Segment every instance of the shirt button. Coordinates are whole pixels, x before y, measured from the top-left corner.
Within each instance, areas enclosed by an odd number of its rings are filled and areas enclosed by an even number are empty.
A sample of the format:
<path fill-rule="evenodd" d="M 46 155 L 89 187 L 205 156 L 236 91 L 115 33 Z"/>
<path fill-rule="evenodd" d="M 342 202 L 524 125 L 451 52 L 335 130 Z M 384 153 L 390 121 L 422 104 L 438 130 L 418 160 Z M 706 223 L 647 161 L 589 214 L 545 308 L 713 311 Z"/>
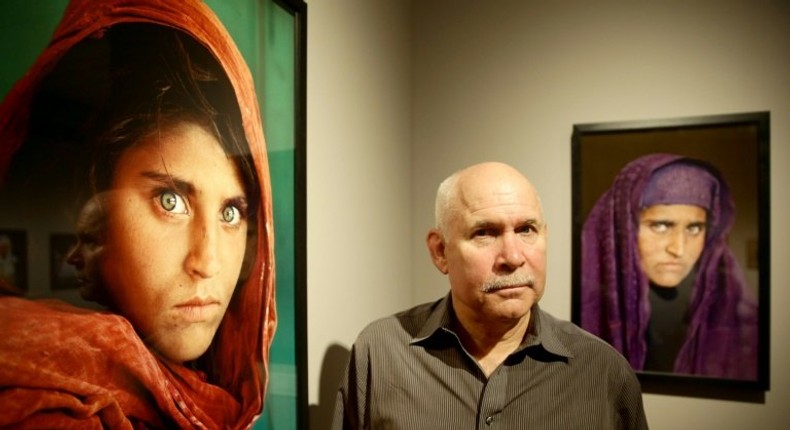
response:
<path fill-rule="evenodd" d="M 490 425 L 493 421 L 493 417 L 491 416 L 487 416 L 489 417 L 486 417 L 485 421 L 487 425 Z"/>

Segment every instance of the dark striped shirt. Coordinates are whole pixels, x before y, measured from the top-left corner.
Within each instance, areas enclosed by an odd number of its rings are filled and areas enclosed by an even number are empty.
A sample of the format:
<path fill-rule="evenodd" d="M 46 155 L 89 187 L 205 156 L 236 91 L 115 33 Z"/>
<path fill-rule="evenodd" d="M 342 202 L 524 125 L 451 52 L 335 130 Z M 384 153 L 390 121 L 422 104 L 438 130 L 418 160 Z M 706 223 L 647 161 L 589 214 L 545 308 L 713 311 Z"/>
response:
<path fill-rule="evenodd" d="M 348 368 L 337 397 L 333 429 L 471 429 L 647 429 L 638 379 L 626 360 L 610 346 L 569 322 L 559 320 L 534 306 L 529 330 L 521 346 L 487 378 L 472 357 L 465 351 L 453 329 L 450 300 L 449 295 L 439 301 L 422 305 L 373 323 L 363 330 L 353 347 Z"/>

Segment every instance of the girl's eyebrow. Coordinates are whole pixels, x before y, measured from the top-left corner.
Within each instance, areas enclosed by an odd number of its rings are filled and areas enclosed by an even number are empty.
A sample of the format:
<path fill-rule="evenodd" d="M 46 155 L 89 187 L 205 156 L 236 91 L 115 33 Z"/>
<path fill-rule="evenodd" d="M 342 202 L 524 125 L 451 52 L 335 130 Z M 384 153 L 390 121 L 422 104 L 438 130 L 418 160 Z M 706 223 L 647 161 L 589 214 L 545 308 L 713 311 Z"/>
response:
<path fill-rule="evenodd" d="M 144 171 L 140 174 L 142 176 L 166 186 L 170 187 L 182 194 L 187 195 L 194 195 L 196 188 L 191 182 L 172 175 L 155 171 Z M 235 205 L 242 205 L 247 206 L 247 197 L 243 193 L 237 196 L 229 198 L 226 201 Z"/>
<path fill-rule="evenodd" d="M 193 184 L 185 180 L 179 178 L 172 175 L 154 171 L 142 171 L 141 176 L 171 187 L 182 194 L 193 195 L 195 191 L 195 188 Z"/>

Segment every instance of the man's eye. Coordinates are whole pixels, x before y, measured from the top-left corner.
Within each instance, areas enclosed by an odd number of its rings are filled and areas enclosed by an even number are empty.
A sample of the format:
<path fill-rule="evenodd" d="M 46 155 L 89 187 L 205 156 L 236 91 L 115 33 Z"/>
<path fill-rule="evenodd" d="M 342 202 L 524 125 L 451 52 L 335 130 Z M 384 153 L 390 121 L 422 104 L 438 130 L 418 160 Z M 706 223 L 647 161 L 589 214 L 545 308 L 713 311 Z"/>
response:
<path fill-rule="evenodd" d="M 237 207 L 233 206 L 226 206 L 222 212 L 222 220 L 227 223 L 231 225 L 236 225 L 240 223 L 242 219 L 241 211 Z"/>
<path fill-rule="evenodd" d="M 519 228 L 515 231 L 519 234 L 528 234 L 532 233 L 536 231 L 535 227 L 531 225 L 527 225 Z"/>
<path fill-rule="evenodd" d="M 164 191 L 159 196 L 159 202 L 162 208 L 166 211 L 171 213 L 180 214 L 184 214 L 188 213 L 186 203 L 182 197 L 178 194 L 174 192 L 170 191 Z"/>
<path fill-rule="evenodd" d="M 93 246 L 94 245 L 98 245 L 99 241 L 97 237 L 89 236 L 91 237 L 84 237 L 79 239 L 79 241 L 85 245 Z"/>
<path fill-rule="evenodd" d="M 489 229 L 478 229 L 473 232 L 472 236 L 475 237 L 480 237 L 491 236 L 492 234 L 491 230 Z"/>

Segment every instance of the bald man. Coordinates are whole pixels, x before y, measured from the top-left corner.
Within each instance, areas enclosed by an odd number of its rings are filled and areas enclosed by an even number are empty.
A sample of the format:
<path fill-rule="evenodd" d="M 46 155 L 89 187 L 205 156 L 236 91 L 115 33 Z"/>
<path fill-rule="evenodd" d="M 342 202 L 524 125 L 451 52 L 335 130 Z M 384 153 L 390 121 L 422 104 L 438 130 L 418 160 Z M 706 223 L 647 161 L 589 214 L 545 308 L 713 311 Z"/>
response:
<path fill-rule="evenodd" d="M 439 186 L 436 199 L 436 226 L 427 232 L 426 243 L 432 260 L 437 269 L 448 277 L 450 288 L 446 297 L 377 321 L 365 328 L 356 341 L 338 394 L 333 429 L 508 429 L 527 428 L 550 429 L 647 429 L 639 384 L 628 362 L 609 345 L 572 324 L 552 317 L 537 305 L 545 290 L 547 229 L 539 196 L 529 180 L 512 167 L 501 163 L 481 163 L 454 173 Z"/>
<path fill-rule="evenodd" d="M 78 216 L 75 228 L 77 243 L 68 251 L 67 262 L 76 268 L 78 281 L 80 285 L 80 294 L 83 299 L 90 301 L 94 301 L 103 305 L 109 305 L 108 293 L 100 275 L 100 262 L 104 252 L 106 228 L 105 196 L 98 194 L 88 200 L 83 206 Z"/>

